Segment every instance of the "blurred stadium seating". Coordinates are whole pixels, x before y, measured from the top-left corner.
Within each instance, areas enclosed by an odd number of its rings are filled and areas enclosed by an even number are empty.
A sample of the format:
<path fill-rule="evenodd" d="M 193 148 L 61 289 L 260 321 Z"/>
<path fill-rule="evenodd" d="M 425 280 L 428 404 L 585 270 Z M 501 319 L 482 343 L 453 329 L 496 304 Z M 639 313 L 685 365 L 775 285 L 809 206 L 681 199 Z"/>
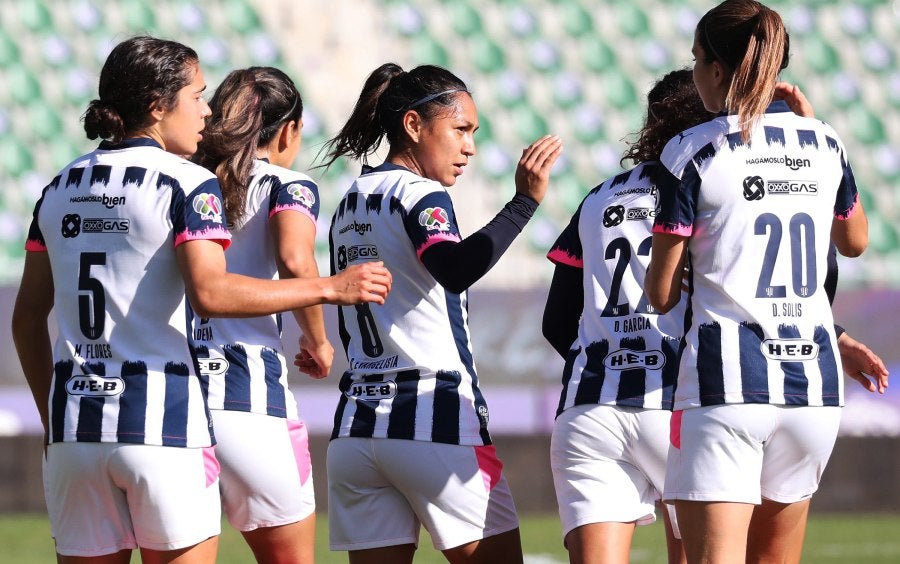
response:
<path fill-rule="evenodd" d="M 211 91 L 230 69 L 254 64 L 279 65 L 297 80 L 305 98 L 304 150 L 296 164 L 307 167 L 349 108 L 330 109 L 334 83 L 321 73 L 348 73 L 342 81 L 354 96 L 370 66 L 330 63 L 341 46 L 354 42 L 356 25 L 368 25 L 377 31 L 379 42 L 362 48 L 377 51 L 377 61 L 395 60 L 406 66 L 429 62 L 447 66 L 466 80 L 475 96 L 482 125 L 477 137 L 479 154 L 464 182 L 489 188 L 502 179 L 509 185 L 520 148 L 546 131 L 562 135 L 567 150 L 554 172 L 553 190 L 518 252 L 524 257 L 499 266 L 512 272 L 492 279 L 535 285 L 545 283 L 549 272 L 542 255 L 588 190 L 617 171 L 625 142 L 642 121 L 642 99 L 654 79 L 670 69 L 691 64 L 690 47 L 695 21 L 714 2 L 658 0 L 345 0 L 207 0 L 15 0 L 0 5 L 0 282 L 15 283 L 21 270 L 23 240 L 33 206 L 47 180 L 70 159 L 94 145 L 84 137 L 79 118 L 96 92 L 97 75 L 107 52 L 117 41 L 140 32 L 174 38 L 197 48 Z M 900 10 L 896 1 L 770 1 L 783 15 L 791 33 L 793 57 L 785 78 L 800 84 L 813 102 L 818 115 L 835 126 L 848 148 L 870 217 L 871 248 L 863 258 L 842 268 L 842 285 L 900 288 L 900 74 L 897 63 L 900 40 Z M 323 191 L 323 227 L 327 222 L 349 167 L 339 162 L 326 175 L 337 184 Z M 460 202 L 483 214 L 496 208 L 512 188 Z M 291 22 L 313 19 L 318 26 L 345 30 L 319 40 L 310 33 L 292 33 Z M 367 14 L 367 18 L 342 19 L 350 9 Z M 310 60 L 326 61 L 310 69 Z"/>

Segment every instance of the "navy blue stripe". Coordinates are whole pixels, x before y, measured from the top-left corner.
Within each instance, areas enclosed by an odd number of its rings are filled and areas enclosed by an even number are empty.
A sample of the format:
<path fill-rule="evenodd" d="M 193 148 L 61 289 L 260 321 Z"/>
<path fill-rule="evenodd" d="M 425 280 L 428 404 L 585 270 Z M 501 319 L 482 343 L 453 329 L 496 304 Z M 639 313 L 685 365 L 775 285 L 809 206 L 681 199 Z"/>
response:
<path fill-rule="evenodd" d="M 61 442 L 64 440 L 65 417 L 65 413 L 68 397 L 66 387 L 69 380 L 73 376 L 74 364 L 72 360 L 57 362 L 54 367 L 54 388 L 52 396 L 50 399 L 50 443 Z"/>
<path fill-rule="evenodd" d="M 187 432 L 189 397 L 189 383 L 190 371 L 187 365 L 182 363 L 168 362 L 165 367 L 165 394 L 162 430 L 162 444 L 166 446 L 187 446 Z"/>
<path fill-rule="evenodd" d="M 761 349 L 761 344 L 765 337 L 761 326 L 755 323 L 741 323 L 738 328 L 740 364 L 743 399 L 744 403 L 769 403 L 770 396 L 768 386 L 768 363 Z"/>
<path fill-rule="evenodd" d="M 456 294 L 445 290 L 445 301 L 448 313 L 448 318 L 453 334 L 459 357 L 471 379 L 475 410 L 480 422 L 480 436 L 484 445 L 493 444 L 488 429 L 488 407 L 478 384 L 478 377 L 475 369 L 473 356 L 469 346 L 469 332 L 463 314 L 462 296 L 466 293 Z M 457 443 L 459 432 L 458 427 L 456 431 Z"/>
<path fill-rule="evenodd" d="M 784 393 L 786 405 L 809 405 L 808 390 L 808 379 L 805 373 L 804 367 L 802 362 L 794 362 L 782 361 L 780 366 L 784 372 Z M 792 325 L 780 325 L 778 331 L 779 337 L 783 339 L 799 339 L 801 336 L 797 327 Z"/>
<path fill-rule="evenodd" d="M 111 165 L 98 165 L 100 164 L 92 166 L 90 184 L 100 184 L 105 187 L 109 185 L 111 174 Z"/>
<path fill-rule="evenodd" d="M 592 343 L 585 348 L 586 363 L 582 372 L 574 400 L 574 405 L 591 404 L 598 404 L 605 376 L 605 369 L 604 360 L 609 353 L 609 343 L 605 340 Z"/>
<path fill-rule="evenodd" d="M 817 131 L 811 130 L 798 129 L 797 133 L 798 137 L 798 142 L 801 148 L 808 146 L 811 146 L 818 149 L 818 140 L 816 132 Z"/>
<path fill-rule="evenodd" d="M 76 436 L 78 441 L 93 442 L 100 442 L 102 434 L 103 407 L 105 403 L 105 398 L 101 396 L 82 396 L 79 400 L 79 410 L 76 428 Z M 94 363 L 84 363 L 81 368 L 86 375 L 94 374 L 101 377 L 106 376 L 105 363 L 101 362 Z"/>
<path fill-rule="evenodd" d="M 279 417 L 287 417 L 286 404 L 285 389 L 280 380 L 282 375 L 282 367 L 280 358 L 277 352 L 268 348 L 261 349 L 261 356 L 264 366 L 264 370 L 267 393 L 267 402 L 266 409 L 267 415 Z"/>
<path fill-rule="evenodd" d="M 456 371 L 438 371 L 435 376 L 436 384 L 434 395 L 434 407 L 432 427 L 432 441 L 442 443 L 459 444 L 459 436 L 460 405 L 459 388 L 462 378 L 460 373 Z"/>
<path fill-rule="evenodd" d="M 367 400 L 363 398 L 362 392 L 356 392 L 352 394 L 355 398 L 355 403 L 356 409 L 351 426 L 350 436 L 357 437 L 373 437 L 376 420 L 376 409 L 380 403 L 380 399 Z M 383 381 L 385 375 L 381 374 L 369 374 L 362 377 L 362 383 L 375 382 Z M 350 383 L 350 388 L 362 385 L 358 382 L 356 383 Z"/>
<path fill-rule="evenodd" d="M 574 362 L 580 354 L 582 349 L 580 347 L 570 350 L 566 358 L 562 376 L 562 389 L 556 413 L 557 418 L 564 410 L 569 386 L 573 372 Z"/>
<path fill-rule="evenodd" d="M 764 129 L 767 145 L 778 144 L 782 146 L 786 145 L 784 128 L 769 126 L 764 126 Z"/>
<path fill-rule="evenodd" d="M 148 378 L 146 364 L 141 361 L 123 362 L 120 373 L 124 383 L 124 390 L 119 399 L 119 416 L 117 428 L 117 441 L 124 443 L 145 443 L 145 434 Z"/>
<path fill-rule="evenodd" d="M 247 353 L 243 346 L 239 344 L 234 345 L 227 345 L 223 347 L 223 354 L 228 363 L 228 368 L 225 375 L 225 392 L 223 406 L 226 410 L 251 411 L 251 389 L 250 384 L 251 380 Z"/>
<path fill-rule="evenodd" d="M 665 365 L 662 371 L 662 391 L 661 408 L 670 410 L 673 408 L 674 398 L 674 391 L 677 378 L 680 359 L 681 340 L 667 337 L 663 337 L 660 345 L 665 357 Z"/>
<path fill-rule="evenodd" d="M 834 350 L 831 346 L 831 342 L 829 334 L 822 326 L 816 326 L 814 333 L 814 341 L 819 345 L 819 351 L 817 360 L 822 378 L 822 395 L 823 405 L 828 406 L 839 406 L 841 402 L 840 385 L 841 372 L 838 368 Z"/>
<path fill-rule="evenodd" d="M 418 394 L 418 385 L 420 378 L 419 370 L 407 370 L 396 373 L 396 394 L 391 404 L 387 434 L 387 438 L 402 439 L 414 439 L 415 425 Z"/>
<path fill-rule="evenodd" d="M 132 166 L 128 166 L 125 171 L 123 178 L 123 185 L 134 184 L 139 187 L 143 185 L 147 170 L 145 167 Z"/>
<path fill-rule="evenodd" d="M 631 407 L 644 407 L 644 403 L 646 392 L 646 381 L 647 377 L 646 368 L 638 368 L 622 370 L 620 374 L 620 378 L 616 400 L 616 405 Z M 637 336 L 635 337 L 628 337 L 621 339 L 620 344 L 621 348 L 639 351 L 646 351 L 646 343 L 643 337 Z"/>
<path fill-rule="evenodd" d="M 699 394 L 702 406 L 725 404 L 724 379 L 722 361 L 721 338 L 721 327 L 716 323 L 699 325 L 698 332 L 698 341 L 697 364 Z"/>
<path fill-rule="evenodd" d="M 350 384 L 352 380 L 352 374 L 349 370 L 343 373 L 338 387 L 341 394 L 337 405 L 335 411 L 333 422 L 333 430 L 329 440 L 333 440 L 338 437 L 340 427 L 344 412 L 349 401 L 346 393 L 349 389 Z"/>
<path fill-rule="evenodd" d="M 69 188 L 71 186 L 80 186 L 85 170 L 84 168 L 73 168 L 69 170 L 65 184 L 65 188 Z"/>

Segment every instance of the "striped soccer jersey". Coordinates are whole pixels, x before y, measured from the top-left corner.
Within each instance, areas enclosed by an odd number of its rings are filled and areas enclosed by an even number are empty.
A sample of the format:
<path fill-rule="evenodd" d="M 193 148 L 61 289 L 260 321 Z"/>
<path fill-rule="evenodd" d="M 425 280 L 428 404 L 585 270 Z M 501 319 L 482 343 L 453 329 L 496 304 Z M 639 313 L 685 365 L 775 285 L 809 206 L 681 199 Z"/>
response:
<path fill-rule="evenodd" d="M 368 304 L 339 308 L 340 335 L 350 364 L 339 385 L 342 394 L 337 407 L 332 437 L 367 437 L 408 439 L 467 445 L 490 445 L 487 407 L 479 388 L 472 355 L 467 318 L 467 295 L 448 292 L 432 277 L 420 260 L 422 253 L 435 242 L 461 240 L 449 195 L 441 185 L 388 162 L 375 169 L 366 168 L 341 201 L 332 221 L 330 241 L 332 272 L 340 271 L 355 263 L 381 259 L 393 275 L 393 285 L 384 305 Z"/>
<path fill-rule="evenodd" d="M 202 373 L 209 378 L 209 409 L 245 411 L 297 420 L 298 414 L 296 401 L 288 388 L 287 370 L 282 348 L 280 316 L 273 315 L 251 318 L 194 318 L 194 336 Z M 278 213 L 289 211 L 299 212 L 315 224 L 319 210 L 318 188 L 312 180 L 304 174 L 273 165 L 263 160 L 256 160 L 247 191 L 245 215 L 238 224 L 228 224 L 233 238 L 227 254 L 228 272 L 266 279 L 278 279 L 275 247 L 269 230 L 269 219 Z"/>
<path fill-rule="evenodd" d="M 206 447 L 213 443 L 202 378 L 198 377 L 190 341 L 191 315 L 174 247 L 189 240 L 214 240 L 227 247 L 230 237 L 223 224 L 220 188 L 214 176 L 204 169 L 164 150 L 154 141 L 142 138 L 115 145 L 108 143 L 69 164 L 47 187 L 36 206 L 25 249 L 48 252 L 53 274 L 55 309 L 59 332 L 54 349 L 54 370 L 49 401 L 50 442 L 74 441 L 130 443 L 190 447 Z"/>
<path fill-rule="evenodd" d="M 687 236 L 691 276 L 686 335 L 675 398 L 675 409 L 727 403 L 767 403 L 781 405 L 843 405 L 843 380 L 829 303 L 824 286 L 832 220 L 851 216 L 858 200 L 857 188 L 842 144 L 830 125 L 793 114 L 784 102 L 774 102 L 752 133 L 749 143 L 742 142 L 736 116 L 722 116 L 681 133 L 667 144 L 661 159 L 667 170 L 660 182 L 660 208 L 653 231 Z"/>
<path fill-rule="evenodd" d="M 675 379 L 677 374 L 679 343 L 683 327 L 683 302 L 667 314 L 661 315 L 651 307 L 643 291 L 644 279 L 650 257 L 651 233 L 657 200 L 657 190 L 651 180 L 660 163 L 643 163 L 599 185 L 588 194 L 548 254 L 550 261 L 583 269 L 584 309 L 579 324 L 577 338 L 570 350 L 563 372 L 563 385 L 557 415 L 577 404 L 601 404 L 656 409 L 671 409 Z"/>

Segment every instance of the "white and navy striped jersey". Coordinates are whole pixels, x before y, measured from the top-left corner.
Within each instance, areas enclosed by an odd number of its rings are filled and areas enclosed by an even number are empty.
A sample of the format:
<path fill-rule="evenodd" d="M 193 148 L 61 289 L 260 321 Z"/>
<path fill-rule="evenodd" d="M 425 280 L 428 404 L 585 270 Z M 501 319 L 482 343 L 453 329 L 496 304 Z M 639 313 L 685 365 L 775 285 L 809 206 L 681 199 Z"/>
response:
<path fill-rule="evenodd" d="M 54 371 L 49 401 L 50 442 L 74 441 L 131 443 L 202 448 L 213 443 L 203 379 L 199 377 L 190 342 L 191 310 L 186 300 L 183 279 L 176 260 L 175 246 L 190 240 L 207 239 L 227 247 L 230 237 L 222 222 L 221 192 L 216 178 L 205 169 L 163 150 L 155 141 L 141 138 L 114 145 L 108 143 L 68 165 L 46 188 L 35 210 L 25 249 L 48 252 L 52 270 L 59 335 L 54 348 Z"/>
<path fill-rule="evenodd" d="M 423 251 L 436 242 L 461 240 L 449 195 L 439 183 L 421 177 L 404 168 L 387 163 L 375 169 L 365 169 L 342 199 L 332 221 L 330 241 L 332 272 L 340 271 L 357 262 L 382 260 L 393 275 L 392 289 L 384 305 L 368 304 L 339 308 L 340 335 L 350 364 L 340 383 L 341 397 L 336 412 L 332 437 L 367 437 L 407 439 L 466 445 L 491 444 L 487 428 L 488 410 L 478 386 L 468 330 L 466 293 L 458 294 L 446 291 L 430 274 L 420 260 Z"/>
<path fill-rule="evenodd" d="M 194 337 L 202 373 L 209 378 L 209 409 L 244 411 L 297 420 L 298 414 L 296 401 L 288 388 L 287 369 L 282 348 L 280 315 L 250 318 L 219 318 L 211 319 L 194 317 Z M 266 279 L 278 279 L 276 249 L 270 233 L 269 219 L 278 213 L 290 211 L 302 214 L 315 224 L 319 211 L 318 187 L 307 175 L 270 164 L 264 160 L 257 160 L 254 164 L 247 192 L 245 213 L 239 222 L 228 224 L 233 240 L 227 254 L 228 272 Z"/>
<path fill-rule="evenodd" d="M 832 127 L 819 121 L 794 115 L 784 102 L 774 102 L 753 131 L 749 143 L 742 142 L 737 116 L 722 116 L 683 132 L 669 142 L 660 158 L 668 171 L 660 182 L 660 208 L 653 231 L 687 236 L 691 276 L 686 335 L 675 398 L 675 409 L 727 403 L 767 403 L 781 405 L 842 405 L 843 379 L 829 303 L 824 286 L 832 220 L 851 216 L 858 200 L 857 187 L 842 144 Z"/>
<path fill-rule="evenodd" d="M 550 261 L 583 269 L 584 306 L 576 340 L 572 345 L 564 367 L 563 384 L 557 415 L 577 404 L 601 404 L 656 409 L 671 409 L 675 379 L 677 375 L 679 342 L 683 331 L 684 302 L 663 316 L 651 307 L 643 291 L 645 273 L 649 263 L 652 238 L 651 231 L 657 203 L 657 190 L 652 181 L 653 173 L 661 167 L 655 162 L 641 164 L 603 183 L 590 191 L 548 254 Z"/>

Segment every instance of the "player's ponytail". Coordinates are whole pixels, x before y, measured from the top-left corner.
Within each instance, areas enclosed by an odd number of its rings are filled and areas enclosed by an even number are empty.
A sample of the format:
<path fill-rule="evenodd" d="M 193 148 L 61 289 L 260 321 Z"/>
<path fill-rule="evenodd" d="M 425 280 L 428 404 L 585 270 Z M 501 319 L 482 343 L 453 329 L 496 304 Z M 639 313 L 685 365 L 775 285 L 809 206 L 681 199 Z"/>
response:
<path fill-rule="evenodd" d="M 407 141 L 403 128 L 402 117 L 409 111 L 415 111 L 427 122 L 453 104 L 453 94 L 468 91 L 465 83 L 448 70 L 432 65 L 423 65 L 406 72 L 399 66 L 393 63 L 385 63 L 370 74 L 365 83 L 351 115 L 338 134 L 326 144 L 327 154 L 323 166 L 328 167 L 340 156 L 349 156 L 365 163 L 367 156 L 379 149 L 382 139 L 386 138 L 392 150 L 401 150 Z"/>
<path fill-rule="evenodd" d="M 748 141 L 751 131 L 773 98 L 778 73 L 788 65 L 789 38 L 781 18 L 776 12 L 754 0 L 727 0 L 705 14 L 698 24 L 696 32 L 696 39 L 705 52 L 708 63 L 718 59 L 732 74 L 725 102 L 726 109 L 739 116 L 742 139 Z"/>
<path fill-rule="evenodd" d="M 620 161 L 624 166 L 624 161 L 631 160 L 635 163 L 654 161 L 659 160 L 662 151 L 668 141 L 679 133 L 712 118 L 712 114 L 705 109 L 695 87 L 691 71 L 687 69 L 668 72 L 652 87 L 647 96 L 647 113 L 637 141 L 631 144 Z"/>
<path fill-rule="evenodd" d="M 180 43 L 147 36 L 129 38 L 115 46 L 107 58 L 100 73 L 99 86 L 99 98 L 91 101 L 83 117 L 86 135 L 90 139 L 102 138 L 117 142 L 134 135 L 149 124 L 150 111 L 154 108 L 171 109 L 176 106 L 178 92 L 192 81 L 198 67 L 198 57 L 194 50 Z"/>
<path fill-rule="evenodd" d="M 230 222 L 238 222 L 244 215 L 249 180 L 259 147 L 267 145 L 277 133 L 282 125 L 291 121 L 301 121 L 303 108 L 301 96 L 292 80 L 280 70 L 270 67 L 253 67 L 233 71 L 227 75 L 215 92 L 210 102 L 211 114 L 207 121 L 202 140 L 192 160 L 215 173 L 221 186 L 226 214 Z"/>

